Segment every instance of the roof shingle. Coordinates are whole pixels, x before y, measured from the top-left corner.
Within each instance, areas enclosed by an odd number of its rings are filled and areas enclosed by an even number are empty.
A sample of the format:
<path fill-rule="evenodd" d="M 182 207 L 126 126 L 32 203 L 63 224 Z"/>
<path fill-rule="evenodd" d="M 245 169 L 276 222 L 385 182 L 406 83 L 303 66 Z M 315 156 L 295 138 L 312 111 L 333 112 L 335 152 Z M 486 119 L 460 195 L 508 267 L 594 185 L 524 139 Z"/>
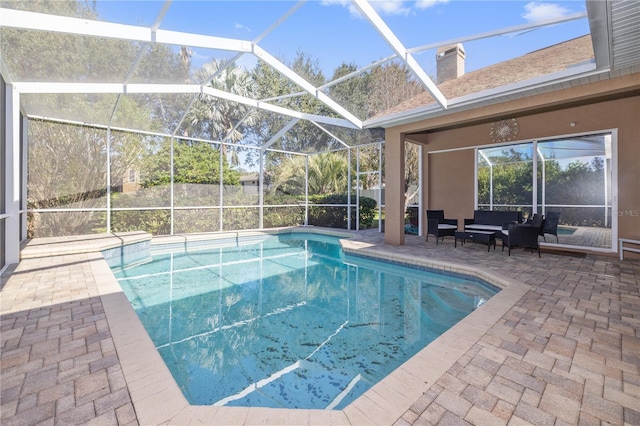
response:
<path fill-rule="evenodd" d="M 561 71 L 575 65 L 594 60 L 594 54 L 590 35 L 586 35 L 571 40 L 529 53 L 519 57 L 470 72 L 458 78 L 441 83 L 438 87 L 447 99 L 451 99 L 496 88 L 502 86 Z M 428 92 L 424 92 L 378 115 L 377 118 L 412 110 L 436 102 Z"/>

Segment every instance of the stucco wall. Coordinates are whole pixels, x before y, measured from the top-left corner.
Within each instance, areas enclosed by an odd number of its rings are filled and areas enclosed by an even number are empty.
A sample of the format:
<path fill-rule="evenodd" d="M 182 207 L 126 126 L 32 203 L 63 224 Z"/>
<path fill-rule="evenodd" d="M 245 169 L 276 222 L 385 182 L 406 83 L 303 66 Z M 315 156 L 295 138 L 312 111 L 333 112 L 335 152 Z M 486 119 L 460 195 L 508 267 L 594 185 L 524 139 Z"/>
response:
<path fill-rule="evenodd" d="M 427 163 L 426 182 L 427 195 L 422 199 L 428 200 L 426 208 L 437 209 L 444 209 L 447 218 L 459 220 L 459 229 L 463 229 L 464 218 L 473 217 L 474 201 L 474 149 L 436 153 L 428 155 Z"/>
<path fill-rule="evenodd" d="M 587 132 L 598 132 L 613 129 L 618 129 L 618 185 L 619 237 L 624 238 L 640 239 L 640 96 L 626 98 L 517 117 L 518 125 L 517 141 L 529 141 L 533 139 Z M 456 148 L 480 146 L 494 143 L 489 136 L 490 122 L 449 130 L 429 133 L 423 151 L 427 165 L 425 175 L 427 184 L 423 191 L 426 208 L 444 208 L 448 217 L 459 218 L 472 217 L 474 190 L 474 149 L 437 153 L 431 152 Z"/>

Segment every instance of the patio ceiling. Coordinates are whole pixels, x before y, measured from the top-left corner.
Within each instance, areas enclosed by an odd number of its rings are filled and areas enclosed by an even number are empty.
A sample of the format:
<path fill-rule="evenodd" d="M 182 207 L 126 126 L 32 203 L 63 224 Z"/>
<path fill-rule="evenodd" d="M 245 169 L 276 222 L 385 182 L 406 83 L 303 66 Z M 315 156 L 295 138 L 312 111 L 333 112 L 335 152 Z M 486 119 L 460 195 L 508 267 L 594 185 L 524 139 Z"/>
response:
<path fill-rule="evenodd" d="M 21 95 L 22 107 L 26 115 L 110 127 L 155 132 L 168 135 L 182 135 L 185 116 L 197 98 L 202 95 L 222 102 L 245 105 L 265 112 L 284 116 L 282 127 L 261 142 L 266 146 L 303 120 L 313 123 L 318 130 L 333 137 L 343 145 L 355 145 L 357 140 L 372 140 L 375 136 L 361 137 L 371 129 L 390 126 L 470 108 L 610 78 L 640 71 L 640 2 L 634 0 L 586 1 L 586 12 L 573 13 L 556 19 L 489 30 L 479 34 L 464 34 L 464 26 L 457 29 L 459 36 L 443 40 L 428 30 L 430 22 L 425 22 L 409 36 L 396 20 L 382 15 L 367 0 L 354 0 L 349 8 L 334 5 L 336 15 L 358 14 L 362 19 L 350 19 L 348 28 L 331 26 L 332 22 L 314 22 L 317 8 L 330 6 L 319 2 L 274 2 L 268 16 L 260 16 L 261 33 L 252 39 L 236 38 L 212 24 L 205 32 L 191 32 L 188 21 L 180 24 L 187 2 L 147 2 L 122 2 L 123 13 L 106 18 L 90 19 L 41 13 L 28 1 L 0 2 L 0 42 L 6 43 L 7 31 L 18 31 L 26 36 L 43 32 L 71 37 L 72 49 L 90 45 L 87 40 L 99 40 L 103 45 L 124 41 L 137 44 L 138 50 L 101 70 L 96 64 L 104 64 L 87 50 L 80 53 L 90 59 L 91 79 L 84 76 L 70 77 L 62 73 L 63 64 L 57 69 L 49 69 L 46 75 L 21 71 L 15 64 L 38 62 L 38 45 L 28 51 L 0 50 L 0 70 L 5 80 L 13 85 Z M 458 98 L 446 99 L 431 77 L 436 48 L 458 43 L 474 43 L 545 28 L 553 28 L 581 21 L 593 40 L 595 61 L 570 67 L 563 71 Z M 161 69 L 145 70 L 145 64 L 155 43 L 194 52 L 199 56 L 245 66 L 260 60 L 290 81 L 295 89 L 277 98 L 259 99 L 238 95 L 209 87 L 208 83 L 223 70 L 204 77 L 197 77 L 197 64 L 191 64 L 189 81 L 163 74 Z M 359 116 L 347 102 L 339 102 L 330 96 L 330 90 L 379 65 L 394 62 L 404 65 L 436 102 L 413 110 L 375 117 Z M 345 63 L 360 57 L 357 71 L 336 79 L 313 85 L 307 77 L 296 72 L 277 55 L 293 55 L 292 49 L 300 49 L 314 55 L 314 45 L 297 46 L 294 39 L 285 49 L 279 38 L 293 21 L 298 27 L 312 21 L 319 37 L 340 41 L 334 55 Z M 127 120 L 126 111 L 122 111 L 121 102 L 125 96 L 142 104 L 149 95 L 172 102 L 175 118 L 160 128 L 144 128 Z M 327 114 L 313 114 L 281 106 L 279 101 L 286 98 L 314 99 L 326 106 Z M 219 13 L 221 2 L 197 2 L 202 15 Z M 367 35 L 371 51 L 355 51 L 354 33 Z M 238 1 L 224 4 L 236 6 L 229 20 L 247 15 L 247 3 Z M 60 108 L 60 101 L 70 104 L 87 103 L 81 114 L 77 108 Z M 69 45 L 60 44 L 61 52 L 52 52 L 62 58 L 69 56 Z M 330 129 L 350 129 L 343 138 Z M 416 34 L 420 35 L 421 43 L 413 45 Z M 560 36 L 553 43 L 567 41 Z M 97 104 L 111 107 L 96 108 Z"/>

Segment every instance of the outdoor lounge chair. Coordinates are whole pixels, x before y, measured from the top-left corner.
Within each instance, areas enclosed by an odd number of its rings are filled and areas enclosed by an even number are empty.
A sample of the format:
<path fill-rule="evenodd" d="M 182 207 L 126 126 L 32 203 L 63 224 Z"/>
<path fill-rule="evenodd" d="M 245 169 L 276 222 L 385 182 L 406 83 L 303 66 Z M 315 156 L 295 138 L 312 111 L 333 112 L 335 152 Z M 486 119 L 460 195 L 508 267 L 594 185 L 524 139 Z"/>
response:
<path fill-rule="evenodd" d="M 532 218 L 527 219 L 524 223 L 525 224 L 531 225 L 537 228 L 539 228 L 539 235 L 543 237 L 543 228 L 546 220 L 544 216 L 540 214 L 536 213 Z"/>
<path fill-rule="evenodd" d="M 543 227 L 541 233 L 541 237 L 542 235 L 545 242 L 546 242 L 545 234 L 551 234 L 556 236 L 557 243 L 559 243 L 557 229 L 559 221 L 560 212 L 546 212 L 546 215 L 544 221 Z"/>
<path fill-rule="evenodd" d="M 540 248 L 538 240 L 543 224 L 543 215 L 535 214 L 531 222 L 523 224 L 508 224 L 507 229 L 502 231 L 502 251 L 504 251 L 504 247 L 508 246 L 508 254 L 510 257 L 511 247 L 521 247 L 530 248 L 533 253 L 533 249 L 537 249 L 539 257 L 541 257 Z"/>
<path fill-rule="evenodd" d="M 426 210 L 428 226 L 426 239 L 427 243 L 429 234 L 436 236 L 436 245 L 438 245 L 438 239 L 447 236 L 454 236 L 458 228 L 458 219 L 445 219 L 444 214 L 444 210 Z"/>

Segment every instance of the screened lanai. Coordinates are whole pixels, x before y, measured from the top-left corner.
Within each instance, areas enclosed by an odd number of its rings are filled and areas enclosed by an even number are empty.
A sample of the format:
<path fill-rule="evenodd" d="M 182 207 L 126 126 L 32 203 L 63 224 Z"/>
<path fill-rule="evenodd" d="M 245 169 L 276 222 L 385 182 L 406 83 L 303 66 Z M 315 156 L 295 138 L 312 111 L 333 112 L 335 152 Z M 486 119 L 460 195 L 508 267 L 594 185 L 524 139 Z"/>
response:
<path fill-rule="evenodd" d="M 466 2 L 354 2 L 93 1 L 0 1 L 0 69 L 3 81 L 3 162 L 2 209 L 3 255 L 17 261 L 17 242 L 30 237 L 125 231 L 139 229 L 155 234 L 250 229 L 295 225 L 325 225 L 353 228 L 381 226 L 385 213 L 385 127 L 404 122 L 417 114 L 442 114 L 493 102 L 500 96 L 526 96 L 529 90 L 543 91 L 575 79 L 589 79 L 611 65 L 608 58 L 625 61 L 623 46 L 617 56 L 607 54 L 613 46 L 603 44 L 601 20 L 611 9 L 595 2 L 568 2 L 546 15 L 529 3 L 503 2 L 501 24 L 479 19 Z M 591 32 L 596 60 L 576 63 L 563 71 L 460 97 L 446 97 L 438 87 L 438 59 L 450 46 L 465 43 L 468 71 L 490 66 Z M 414 168 L 405 171 L 405 204 L 421 212 L 419 148 L 407 147 L 407 164 Z M 396 112 L 395 107 L 427 94 L 432 102 L 407 115 Z M 364 218 L 360 215 L 363 196 L 374 201 L 373 213 Z"/>
<path fill-rule="evenodd" d="M 110 23 L 106 40 L 80 30 L 70 35 L 67 29 L 81 26 L 77 15 L 98 13 L 85 5 L 9 2 L 2 15 L 4 24 L 17 29 L 3 27 L 5 68 L 13 81 L 32 81 L 20 90 L 22 111 L 28 111 L 29 169 L 56 170 L 53 174 L 28 173 L 27 238 L 143 229 L 154 234 L 232 230 L 310 224 L 359 228 L 358 206 L 360 188 L 376 198 L 375 215 L 381 216 L 381 143 L 385 135 L 381 129 L 361 129 L 366 105 L 354 105 L 360 119 L 325 94 L 330 90 L 336 98 L 345 99 L 342 79 L 326 84 L 320 68 L 305 54 L 297 55 L 291 68 L 257 45 L 303 5 L 289 3 L 286 9 L 274 2 L 282 16 L 274 16 L 272 25 L 251 41 L 157 30 L 172 2 L 139 5 L 146 16 L 158 5 L 152 38 L 168 36 L 168 45 L 147 44 L 137 38 L 141 28 Z M 26 67 L 21 59 L 25 51 L 42 58 L 51 47 L 69 43 L 78 47 L 69 55 L 57 55 L 51 67 Z M 28 45 L 17 40 L 36 27 L 39 19 L 51 33 L 31 39 Z M 50 155 L 52 151 L 66 153 L 65 165 Z M 220 10 L 230 7 L 201 3 L 201 9 Z M 353 67 L 343 66 L 342 74 L 353 74 Z M 64 13 L 72 16 L 42 15 L 38 12 Z M 179 14 L 182 4 L 174 4 L 175 13 Z M 341 195 L 326 200 L 323 194 Z M 54 65 L 66 62 L 67 70 Z M 114 91 L 113 83 L 123 84 Z M 122 5 L 135 8 L 133 2 Z M 179 41 L 189 45 L 173 45 Z"/>

